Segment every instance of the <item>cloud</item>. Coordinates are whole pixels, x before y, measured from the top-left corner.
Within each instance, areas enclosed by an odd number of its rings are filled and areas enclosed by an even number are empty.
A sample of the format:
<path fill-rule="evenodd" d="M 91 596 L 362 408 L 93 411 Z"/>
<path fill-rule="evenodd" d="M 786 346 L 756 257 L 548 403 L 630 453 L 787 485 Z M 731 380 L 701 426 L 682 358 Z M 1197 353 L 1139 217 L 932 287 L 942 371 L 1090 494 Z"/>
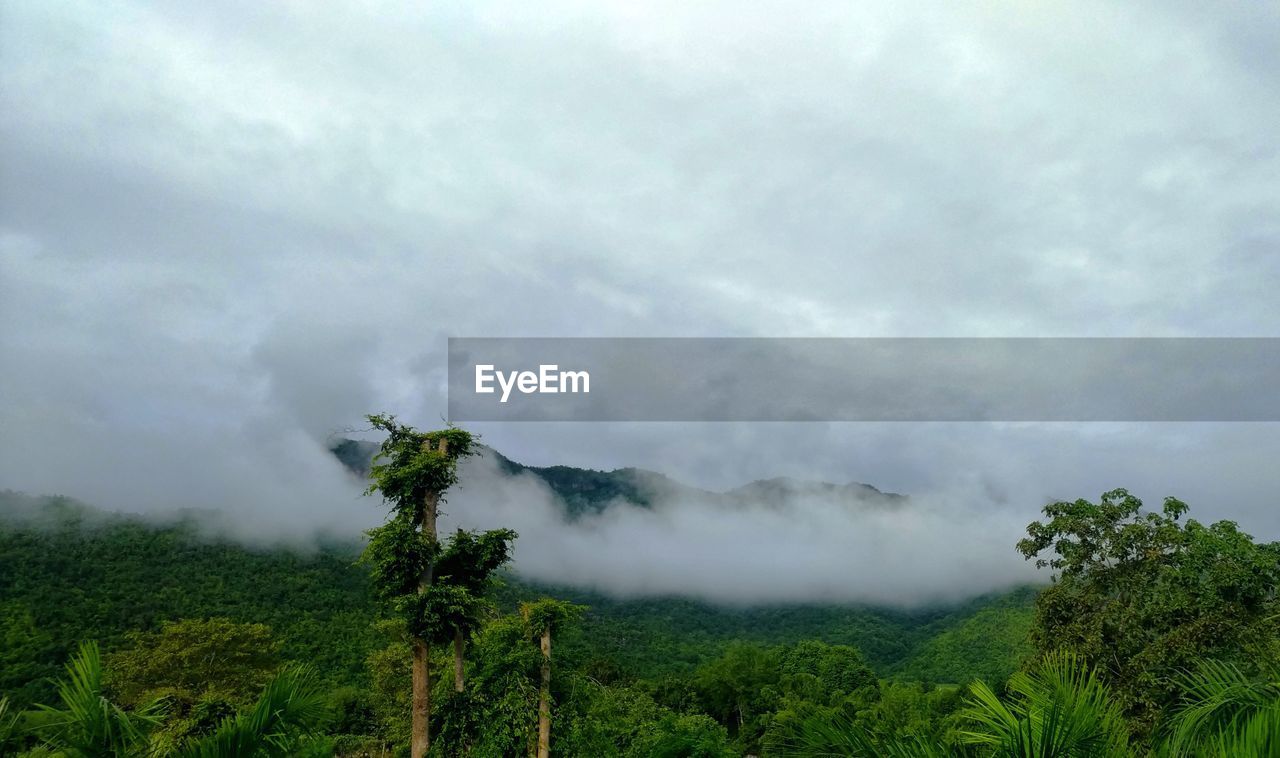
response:
<path fill-rule="evenodd" d="M 354 531 L 378 518 L 323 448 L 329 433 L 360 424 L 362 412 L 388 410 L 425 427 L 443 416 L 446 336 L 1280 336 L 1280 228 L 1280 73 L 1270 40 L 1280 15 L 1268 5 L 1205 10 L 1194 3 L 1066 3 L 1035 6 L 809 3 L 802 14 L 780 4 L 486 3 L 390 10 L 351 5 L 31 3 L 0 9 L 0 488 L 71 494 L 106 506 L 151 512 L 187 506 L 223 508 L 249 531 L 288 534 L 324 526 Z M 1124 484 L 1151 498 L 1177 493 L 1215 517 L 1234 517 L 1261 536 L 1277 536 L 1278 425 L 529 425 L 477 425 L 494 447 L 527 463 L 650 467 L 702 486 L 725 488 L 770 475 L 867 483 L 909 493 L 944 514 L 956 495 L 972 510 L 1016 509 L 1023 524 L 1046 498 L 1088 496 Z M 640 518 L 605 534 L 642 533 L 652 525 Z M 792 540 L 801 528 L 769 524 Z"/>
<path fill-rule="evenodd" d="M 492 459 L 482 458 L 466 464 L 463 486 L 450 496 L 443 528 L 513 528 L 519 533 L 513 566 L 520 576 L 539 582 L 583 587 L 619 596 L 678 595 L 731 604 L 832 602 L 903 606 L 949 601 L 1045 578 L 1038 575 L 1013 552 L 1020 525 L 1009 513 L 952 499 L 948 502 L 915 501 L 901 507 L 887 508 L 801 491 L 777 500 L 738 496 L 723 500 L 668 493 L 658 498 L 650 510 L 619 501 L 601 513 L 566 523 L 562 506 L 541 480 L 528 473 L 512 476 L 499 472 Z"/>

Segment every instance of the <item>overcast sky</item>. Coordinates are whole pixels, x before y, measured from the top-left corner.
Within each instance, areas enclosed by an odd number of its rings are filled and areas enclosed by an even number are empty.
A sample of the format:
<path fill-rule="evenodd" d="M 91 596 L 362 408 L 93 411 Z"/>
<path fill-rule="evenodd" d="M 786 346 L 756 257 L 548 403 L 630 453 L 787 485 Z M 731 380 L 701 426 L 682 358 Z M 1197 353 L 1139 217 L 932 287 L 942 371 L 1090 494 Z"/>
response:
<path fill-rule="evenodd" d="M 368 525 L 381 515 L 322 451 L 325 437 L 383 409 L 428 427 L 442 419 L 447 336 L 1280 336 L 1280 10 L 1272 3 L 1111 2 L 977 3 L 415 3 L 404 13 L 371 4 L 4 2 L 0 19 L 0 488 L 70 494 L 109 507 L 149 511 L 181 506 L 221 507 L 253 523 Z M 637 424 L 485 425 L 484 440 L 519 461 L 609 468 L 640 465 L 713 489 L 778 475 L 864 483 L 924 497 L 1032 515 L 1047 498 L 1089 496 L 1122 485 L 1153 501 L 1178 494 L 1203 518 L 1232 517 L 1260 536 L 1280 539 L 1280 424 Z"/>

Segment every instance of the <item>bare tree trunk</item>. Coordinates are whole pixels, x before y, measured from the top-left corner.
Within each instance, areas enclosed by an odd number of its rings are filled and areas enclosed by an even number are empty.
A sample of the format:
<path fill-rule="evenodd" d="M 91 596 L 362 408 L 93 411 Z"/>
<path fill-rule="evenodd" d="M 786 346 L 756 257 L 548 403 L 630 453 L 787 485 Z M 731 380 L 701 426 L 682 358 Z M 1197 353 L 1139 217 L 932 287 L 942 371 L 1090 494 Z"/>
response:
<path fill-rule="evenodd" d="M 413 685 L 411 740 L 411 758 L 425 758 L 430 746 L 430 730 L 429 723 L 431 712 L 429 663 L 430 657 L 430 646 L 425 640 L 414 638 L 413 643 L 412 681 Z M 438 540 L 437 529 L 437 515 L 440 493 L 430 492 L 425 495 L 421 531 L 433 544 Z M 425 568 L 419 582 L 418 592 L 423 595 L 431 585 L 433 565 L 429 563 Z M 442 454 L 447 452 L 447 440 L 440 439 L 438 449 Z"/>
<path fill-rule="evenodd" d="M 424 536 L 429 536 L 433 543 L 438 540 L 437 529 L 437 518 L 439 493 L 428 493 L 425 498 L 421 530 Z M 420 582 L 420 591 L 424 591 L 427 586 L 431 584 L 433 566 L 429 563 Z"/>
<path fill-rule="evenodd" d="M 457 693 L 462 693 L 464 690 L 464 637 L 461 629 L 455 629 L 454 646 L 454 688 Z"/>
<path fill-rule="evenodd" d="M 412 711 L 411 754 L 412 758 L 425 758 L 430 745 L 429 720 L 431 711 L 429 666 L 430 648 L 422 639 L 413 639 L 413 659 L 412 672 L 413 688 Z"/>
<path fill-rule="evenodd" d="M 539 715 L 538 742 L 538 758 L 549 758 L 550 724 L 550 692 L 551 670 L 551 630 L 549 626 L 543 630 L 541 638 L 541 648 L 543 656 L 541 671 L 541 682 L 538 711 Z"/>
<path fill-rule="evenodd" d="M 430 730 L 429 723 L 431 712 L 430 677 L 429 669 L 430 657 L 430 647 L 428 642 L 415 637 L 412 642 L 414 650 L 412 668 L 413 696 L 412 719 L 411 758 L 425 758 L 430 745 Z M 436 537 L 435 526 L 438 503 L 438 493 L 429 493 L 424 504 L 423 533 L 430 536 L 434 542 Z M 419 594 L 426 593 L 432 581 L 432 566 L 428 564 L 419 582 Z"/>

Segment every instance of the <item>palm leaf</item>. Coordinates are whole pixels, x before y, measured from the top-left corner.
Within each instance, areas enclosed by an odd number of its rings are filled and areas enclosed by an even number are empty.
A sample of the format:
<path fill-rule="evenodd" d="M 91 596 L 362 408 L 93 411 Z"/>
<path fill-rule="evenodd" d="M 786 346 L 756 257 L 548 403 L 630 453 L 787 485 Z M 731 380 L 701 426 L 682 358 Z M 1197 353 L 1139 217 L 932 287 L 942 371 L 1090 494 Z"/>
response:
<path fill-rule="evenodd" d="M 960 716 L 971 725 L 959 734 L 964 742 L 983 746 L 1000 758 L 1117 758 L 1130 755 L 1126 726 L 1119 706 L 1093 670 L 1071 653 L 1059 652 L 1046 657 L 1035 672 L 1019 672 L 1009 679 L 1008 687 L 1011 697 L 1004 702 L 983 682 L 972 684 L 968 706 Z"/>
<path fill-rule="evenodd" d="M 147 732 L 161 721 L 162 707 L 157 701 L 130 713 L 107 700 L 102 693 L 102 672 L 100 652 L 96 642 L 84 642 L 66 665 L 66 677 L 55 682 L 61 707 L 39 705 L 29 714 L 34 732 L 48 745 L 70 756 L 127 756 L 145 740 Z"/>
<path fill-rule="evenodd" d="M 1217 661 L 1202 661 L 1194 672 L 1185 673 L 1176 679 L 1184 691 L 1183 703 L 1170 719 L 1163 747 L 1170 758 L 1207 755 L 1212 756 L 1260 755 L 1273 756 L 1280 753 L 1280 682 L 1273 671 L 1266 671 L 1267 676 L 1260 679 L 1251 678 L 1235 665 Z"/>
<path fill-rule="evenodd" d="M 324 699 L 310 670 L 302 667 L 293 667 L 283 671 L 268 684 L 258 700 L 250 710 L 224 720 L 212 733 L 189 743 L 175 752 L 175 758 L 244 758 L 250 756 L 289 756 L 299 750 L 300 738 L 310 736 L 324 715 Z"/>
<path fill-rule="evenodd" d="M 869 733 L 858 726 L 847 715 L 840 713 L 816 713 L 788 726 L 786 734 L 773 745 L 770 754 L 790 758 L 943 758 L 949 754 L 941 745 L 921 737 L 899 739 L 883 737 Z"/>
<path fill-rule="evenodd" d="M 0 754 L 5 754 L 9 751 L 16 751 L 16 745 L 18 733 L 18 726 L 19 714 L 11 712 L 11 704 L 8 697 L 0 697 Z"/>

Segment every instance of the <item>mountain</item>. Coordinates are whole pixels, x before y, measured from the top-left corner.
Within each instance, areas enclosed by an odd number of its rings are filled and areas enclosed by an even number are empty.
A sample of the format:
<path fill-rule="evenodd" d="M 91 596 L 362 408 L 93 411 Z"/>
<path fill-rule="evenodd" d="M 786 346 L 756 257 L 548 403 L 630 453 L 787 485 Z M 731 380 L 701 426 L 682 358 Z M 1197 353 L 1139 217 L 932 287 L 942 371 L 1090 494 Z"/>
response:
<path fill-rule="evenodd" d="M 368 441 L 345 438 L 340 438 L 329 442 L 328 448 L 338 461 L 353 474 L 363 478 L 368 477 L 373 460 L 379 449 L 378 443 Z"/>
<path fill-rule="evenodd" d="M 27 702 L 49 698 L 47 677 L 56 675 L 71 648 L 80 640 L 97 639 L 108 652 L 124 645 L 129 630 L 154 629 L 164 620 L 218 616 L 269 624 L 287 659 L 309 661 L 334 685 L 359 684 L 370 652 L 387 642 L 375 626 L 381 613 L 371 597 L 366 568 L 356 565 L 357 543 L 334 543 L 306 549 L 247 547 L 229 539 L 212 537 L 197 518 L 176 518 L 165 522 L 101 511 L 73 500 L 0 492 L 0 647 L 0 690 Z M 568 660 L 600 663 L 600 674 L 630 681 L 686 672 L 720 654 L 733 639 L 775 644 L 811 639 L 857 646 L 880 674 L 943 682 L 965 681 L 968 674 L 991 677 L 1012 671 L 1023 648 L 1017 631 L 1029 615 L 1034 593 L 1026 590 L 970 600 L 958 606 L 907 611 L 850 605 L 777 604 L 750 608 L 732 608 L 686 599 L 661 597 L 621 600 L 569 588 L 532 585 L 509 575 L 497 599 L 509 611 L 520 601 L 550 595 L 589 605 L 578 631 L 558 644 Z M 971 656 L 966 646 L 976 638 L 983 642 Z"/>
<path fill-rule="evenodd" d="M 493 457 L 501 471 L 510 475 L 527 474 L 540 479 L 563 503 L 567 517 L 573 519 L 602 512 L 612 505 L 620 503 L 647 508 L 659 501 L 697 501 L 728 505 L 747 502 L 773 507 L 808 499 L 839 503 L 851 508 L 896 508 L 905 505 L 908 499 L 904 495 L 882 491 L 871 485 L 860 483 L 837 484 L 784 478 L 757 480 L 725 492 L 714 492 L 687 485 L 660 473 L 638 468 L 623 468 L 605 471 L 564 466 L 537 467 L 518 463 L 490 447 L 481 446 L 481 455 Z M 354 475 L 366 477 L 378 447 L 376 443 L 343 438 L 330 442 L 329 451 Z"/>
<path fill-rule="evenodd" d="M 747 500 L 773 506 L 780 506 L 786 503 L 807 499 L 841 502 L 852 505 L 896 508 L 906 503 L 906 496 L 896 493 L 885 493 L 871 485 L 854 482 L 842 485 L 838 484 L 800 480 L 782 477 L 755 481 L 724 493 L 722 497 L 731 500 Z"/>

